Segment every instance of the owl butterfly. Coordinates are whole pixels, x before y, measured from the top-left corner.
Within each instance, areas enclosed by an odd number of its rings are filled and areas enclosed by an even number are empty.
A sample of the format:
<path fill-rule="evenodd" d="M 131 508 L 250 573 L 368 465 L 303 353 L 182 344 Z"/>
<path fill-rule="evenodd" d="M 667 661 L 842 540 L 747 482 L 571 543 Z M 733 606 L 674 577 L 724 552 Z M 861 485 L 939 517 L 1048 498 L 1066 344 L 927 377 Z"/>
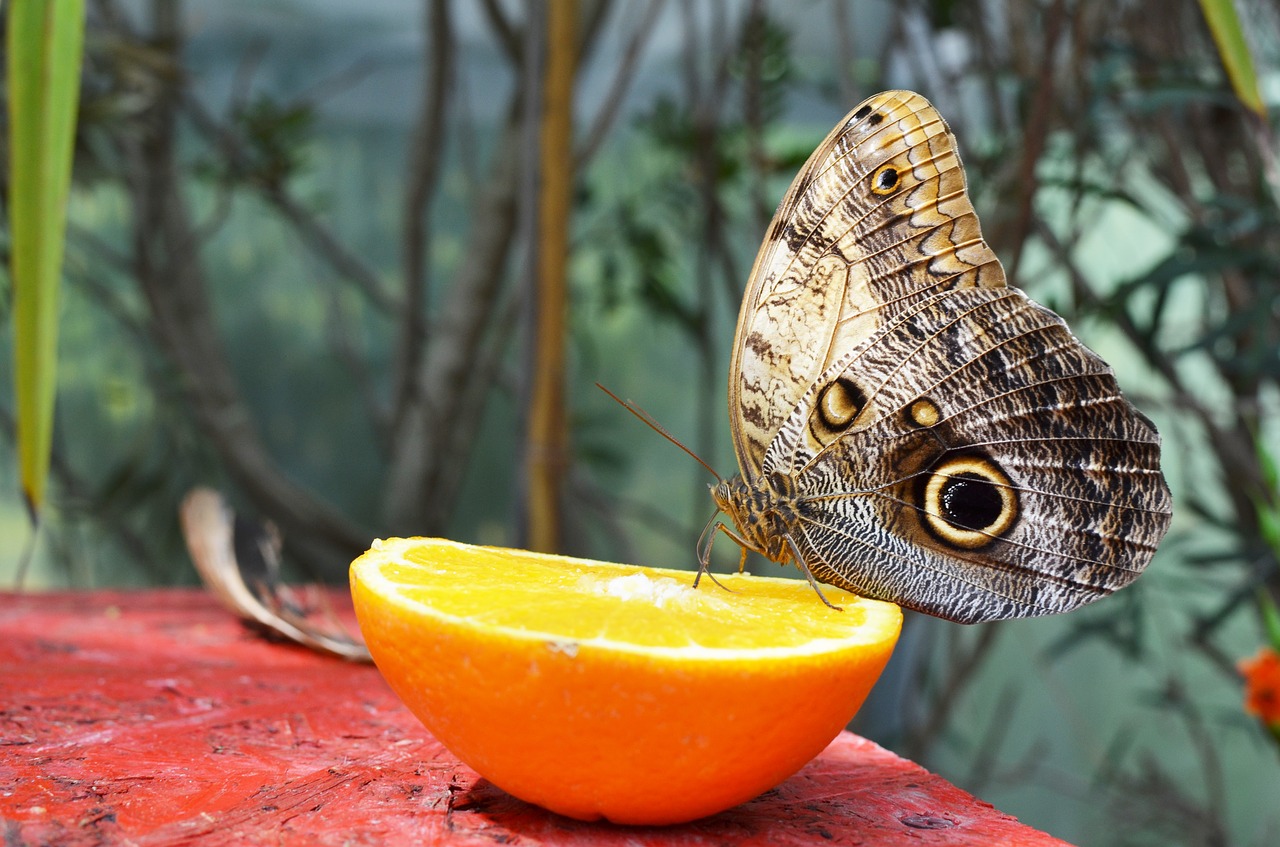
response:
<path fill-rule="evenodd" d="M 953 136 L 940 114 L 920 94 L 893 90 L 874 96 L 853 110 L 814 152 L 788 190 L 760 248 L 741 307 L 729 377 L 729 410 L 740 475 L 712 487 L 714 502 L 737 528 L 716 524 L 742 546 L 783 564 L 794 563 L 811 579 L 963 623 L 1058 613 L 1089 603 L 1133 581 L 1149 562 L 1171 519 L 1171 498 L 1160 469 L 1160 438 L 1151 422 L 1122 397 L 1111 368 L 1076 339 L 1060 317 L 1008 285 L 1001 264 L 982 238 Z M 700 544 L 701 575 L 707 568 L 713 535 Z"/>

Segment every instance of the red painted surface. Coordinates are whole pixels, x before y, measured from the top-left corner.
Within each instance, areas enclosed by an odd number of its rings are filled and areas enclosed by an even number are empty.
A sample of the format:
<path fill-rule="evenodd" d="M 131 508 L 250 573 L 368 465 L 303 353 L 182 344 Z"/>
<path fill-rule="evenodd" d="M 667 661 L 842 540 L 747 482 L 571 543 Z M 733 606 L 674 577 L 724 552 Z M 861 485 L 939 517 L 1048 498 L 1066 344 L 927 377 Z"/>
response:
<path fill-rule="evenodd" d="M 432 739 L 387 688 L 375 670 L 263 640 L 242 628 L 200 591 L 0 595 L 0 809 L 5 844 L 257 845 L 438 844 L 455 845 L 740 845 L 857 844 L 882 845 L 1063 845 L 865 739 L 844 733 L 798 775 L 762 797 L 710 818 L 677 827 L 641 828 L 574 822 L 518 801 L 480 779 Z"/>

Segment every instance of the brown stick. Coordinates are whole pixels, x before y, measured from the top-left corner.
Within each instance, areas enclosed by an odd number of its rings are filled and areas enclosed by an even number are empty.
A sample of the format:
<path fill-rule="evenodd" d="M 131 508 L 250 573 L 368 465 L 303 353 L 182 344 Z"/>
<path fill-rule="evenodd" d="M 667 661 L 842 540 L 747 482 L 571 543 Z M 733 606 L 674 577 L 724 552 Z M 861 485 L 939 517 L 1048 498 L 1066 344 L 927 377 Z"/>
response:
<path fill-rule="evenodd" d="M 528 544 L 533 550 L 558 552 L 562 541 L 561 503 L 568 462 L 567 418 L 565 413 L 564 348 L 567 301 L 566 270 L 573 181 L 572 130 L 577 4 L 575 0 L 559 0 L 548 7 L 547 24 L 548 45 L 540 144 L 541 176 L 538 229 L 538 279 L 532 388 L 527 449 L 527 474 Z"/>
<path fill-rule="evenodd" d="M 423 100 L 411 143 L 402 235 L 404 296 L 399 341 L 393 370 L 392 429 L 396 428 L 409 401 L 409 394 L 419 386 L 416 377 L 426 343 L 431 241 L 431 202 L 436 192 L 444 146 L 444 128 L 454 57 L 454 42 L 449 0 L 428 0 L 425 17 L 424 60 Z"/>

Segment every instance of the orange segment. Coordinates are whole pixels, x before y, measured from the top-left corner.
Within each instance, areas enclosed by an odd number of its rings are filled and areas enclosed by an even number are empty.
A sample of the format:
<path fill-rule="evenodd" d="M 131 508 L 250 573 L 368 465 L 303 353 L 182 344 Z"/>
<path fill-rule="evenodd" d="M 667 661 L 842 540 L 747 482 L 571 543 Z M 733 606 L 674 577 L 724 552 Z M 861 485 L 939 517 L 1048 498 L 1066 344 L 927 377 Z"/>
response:
<path fill-rule="evenodd" d="M 360 625 L 378 668 L 410 709 L 447 748 L 491 782 L 516 796 L 571 817 L 641 824 L 673 823 L 701 817 L 743 802 L 783 781 L 824 748 L 854 715 L 887 661 L 902 625 L 899 607 L 824 587 L 829 599 L 844 611 L 828 610 L 805 582 L 753 576 L 719 577 L 733 594 L 706 581 L 695 591 L 690 573 L 467 545 L 436 539 L 391 539 L 377 543 L 351 567 L 352 592 Z"/>

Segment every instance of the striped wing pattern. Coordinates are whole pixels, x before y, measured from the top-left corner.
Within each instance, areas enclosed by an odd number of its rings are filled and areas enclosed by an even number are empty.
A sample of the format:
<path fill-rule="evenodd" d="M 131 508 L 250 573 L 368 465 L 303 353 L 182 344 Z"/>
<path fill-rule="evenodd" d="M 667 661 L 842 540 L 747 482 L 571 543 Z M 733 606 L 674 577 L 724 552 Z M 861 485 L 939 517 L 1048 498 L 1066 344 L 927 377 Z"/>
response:
<path fill-rule="evenodd" d="M 1171 499 L 1160 469 L 1160 439 L 1153 425 L 1122 396 L 1110 367 L 1074 337 L 1061 318 L 1007 285 L 999 262 L 982 238 L 952 134 L 934 107 L 914 92 L 885 92 L 857 107 L 820 145 L 785 196 L 762 247 L 743 302 L 730 375 L 730 418 L 742 476 L 717 490 L 717 500 L 749 546 L 782 562 L 794 561 L 818 580 L 953 620 L 971 622 L 1068 611 L 1128 584 L 1145 568 L 1170 523 Z"/>

